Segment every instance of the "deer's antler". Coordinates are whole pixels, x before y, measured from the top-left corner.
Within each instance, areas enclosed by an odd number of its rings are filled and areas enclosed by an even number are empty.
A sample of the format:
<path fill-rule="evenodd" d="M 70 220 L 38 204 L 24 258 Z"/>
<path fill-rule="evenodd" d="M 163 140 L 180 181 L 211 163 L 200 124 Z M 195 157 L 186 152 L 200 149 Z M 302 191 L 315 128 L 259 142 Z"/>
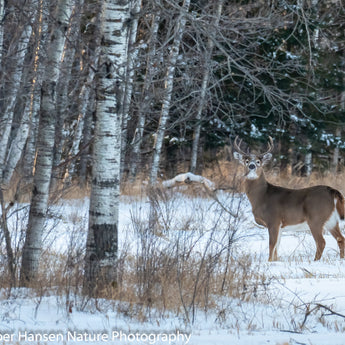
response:
<path fill-rule="evenodd" d="M 242 142 L 242 138 L 239 142 L 238 144 L 238 137 L 237 135 L 234 141 L 234 144 L 233 144 L 236 151 L 241 154 L 243 155 L 247 155 L 247 153 L 243 151 L 240 147 L 240 146 Z"/>
<path fill-rule="evenodd" d="M 262 157 L 268 153 L 271 153 L 273 151 L 274 147 L 274 145 L 273 140 L 271 136 L 269 136 L 268 148 L 267 151 L 261 154 L 260 153 L 260 157 Z"/>

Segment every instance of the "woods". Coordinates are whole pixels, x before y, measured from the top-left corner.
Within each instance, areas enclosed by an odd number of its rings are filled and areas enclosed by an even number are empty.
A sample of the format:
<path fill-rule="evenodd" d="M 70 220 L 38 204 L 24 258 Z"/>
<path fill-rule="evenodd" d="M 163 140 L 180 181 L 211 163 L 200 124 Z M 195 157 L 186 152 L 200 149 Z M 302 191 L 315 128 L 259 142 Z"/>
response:
<path fill-rule="evenodd" d="M 30 212 L 22 255 L 20 285 L 27 286 L 35 279 L 42 249 L 42 234 L 50 198 L 73 185 L 91 189 L 89 223 L 85 269 L 86 284 L 104 279 L 109 285 L 116 281 L 118 204 L 121 183 L 148 180 L 151 186 L 185 171 L 200 173 L 221 159 L 237 134 L 249 143 L 260 148 L 270 134 L 275 138 L 276 147 L 274 163 L 281 175 L 310 175 L 313 171 L 338 173 L 342 168 L 344 154 L 345 88 L 345 9 L 341 0 L 323 1 L 313 0 L 279 1 L 204 1 L 134 0 L 128 1 L 56 0 L 48 2 L 9 0 L 0 2 L 0 94 L 1 119 L 0 126 L 0 174 L 2 189 L 14 203 L 30 195 Z M 14 272 L 10 241 L 8 237 L 6 241 L 10 271 Z M 3 218 L 6 206 L 3 201 Z"/>

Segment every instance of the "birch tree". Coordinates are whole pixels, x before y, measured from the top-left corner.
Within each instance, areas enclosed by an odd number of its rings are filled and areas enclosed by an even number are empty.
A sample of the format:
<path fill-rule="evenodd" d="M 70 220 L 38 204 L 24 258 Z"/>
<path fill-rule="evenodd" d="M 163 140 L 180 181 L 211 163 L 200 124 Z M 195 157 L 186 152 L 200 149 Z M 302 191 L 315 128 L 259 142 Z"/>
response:
<path fill-rule="evenodd" d="M 92 64 L 92 68 L 89 68 L 89 72 L 85 83 L 82 87 L 79 95 L 78 114 L 77 124 L 75 130 L 71 148 L 68 156 L 72 159 L 71 163 L 69 167 L 69 178 L 71 179 L 75 172 L 75 167 L 76 163 L 74 157 L 76 157 L 78 153 L 81 142 L 82 142 L 85 126 L 91 127 L 91 123 L 85 121 L 88 108 L 94 100 L 92 98 L 90 101 L 91 91 L 91 86 L 94 80 L 95 76 L 95 69 L 98 63 L 98 55 L 95 58 L 94 64 Z M 92 136 L 87 136 L 87 138 L 85 137 L 87 144 L 90 140 Z M 85 174 L 85 172 L 82 173 Z"/>
<path fill-rule="evenodd" d="M 136 127 L 131 145 L 132 147 L 131 157 L 130 172 L 131 179 L 134 179 L 137 173 L 137 168 L 139 163 L 140 157 L 140 152 L 143 136 L 146 118 L 146 114 L 149 109 L 151 96 L 150 93 L 150 88 L 151 88 L 155 70 L 154 66 L 156 59 L 156 53 L 157 35 L 159 27 L 160 19 L 159 13 L 154 13 L 153 15 L 151 27 L 151 33 L 148 44 L 148 50 L 146 62 L 146 73 L 142 89 L 143 99 L 142 103 L 138 111 L 138 118 Z"/>
<path fill-rule="evenodd" d="M 157 179 L 161 153 L 167 122 L 168 122 L 174 83 L 174 75 L 176 64 L 185 27 L 186 21 L 186 15 L 188 12 L 190 4 L 190 0 L 184 0 L 182 7 L 180 9 L 180 13 L 176 23 L 173 41 L 168 60 L 167 70 L 165 75 L 164 86 L 164 91 L 160 118 L 157 130 L 155 134 L 155 140 L 154 145 L 153 158 L 150 175 L 150 184 L 153 185 L 156 183 Z"/>
<path fill-rule="evenodd" d="M 69 99 L 70 85 L 73 75 L 73 66 L 77 49 L 80 27 L 81 13 L 81 9 L 83 6 L 83 0 L 78 0 L 73 12 L 70 26 L 61 64 L 61 71 L 59 77 L 58 85 L 56 121 L 53 167 L 53 172 L 50 187 L 50 191 L 55 191 L 58 186 L 59 179 L 62 179 L 62 172 L 59 166 L 62 156 L 64 147 L 66 146 L 66 139 L 68 130 L 65 129 L 70 103 Z M 74 85 L 78 83 L 78 79 L 74 81 Z"/>
<path fill-rule="evenodd" d="M 120 0 L 104 0 L 102 4 L 100 30 L 101 41 L 99 61 L 96 85 L 96 119 L 92 163 L 92 179 L 89 216 L 89 226 L 86 247 L 84 293 L 93 295 L 107 287 L 111 287 L 116 281 L 116 272 L 118 224 L 121 144 L 121 114 L 120 109 L 121 95 L 120 84 L 122 80 L 128 51 L 127 43 L 128 21 L 130 17 L 130 8 L 128 3 Z"/>
<path fill-rule="evenodd" d="M 4 24 L 5 6 L 5 2 L 4 0 L 0 0 L 0 63 L 2 63 L 3 51 L 3 46 L 4 28 Z"/>
<path fill-rule="evenodd" d="M 65 35 L 68 28 L 70 15 L 72 10 L 72 0 L 60 0 L 56 10 L 56 19 L 51 28 L 50 35 L 50 42 L 47 53 L 47 64 L 44 73 L 41 91 L 42 96 L 41 101 L 39 124 L 39 134 L 37 144 L 37 155 L 28 224 L 25 241 L 23 249 L 21 275 L 20 279 L 22 286 L 27 286 L 34 281 L 38 273 L 42 243 L 42 238 L 44 226 L 46 219 L 53 159 L 53 154 L 55 131 L 56 98 L 57 90 L 56 90 L 59 73 L 59 68 L 65 41 Z"/>
<path fill-rule="evenodd" d="M 338 170 L 339 158 L 340 154 L 339 145 L 341 142 L 341 128 L 339 127 L 337 127 L 335 131 L 335 146 L 332 157 L 331 166 L 331 172 L 334 174 L 336 174 Z"/>
<path fill-rule="evenodd" d="M 79 182 L 81 186 L 85 186 L 87 182 L 88 175 L 87 173 L 88 169 L 88 165 L 90 161 L 90 145 L 92 138 L 92 118 L 95 111 L 95 90 L 92 90 L 92 92 L 90 95 L 90 100 L 84 114 L 83 121 L 83 128 L 81 142 L 80 140 L 81 146 L 81 152 L 79 172 Z"/>
<path fill-rule="evenodd" d="M 26 67 L 33 70 L 32 77 L 28 82 L 28 88 L 30 91 L 24 107 L 23 114 L 20 120 L 18 128 L 8 150 L 5 168 L 3 175 L 3 181 L 4 185 L 9 185 L 13 173 L 23 153 L 25 145 L 27 151 L 31 157 L 30 161 L 26 158 L 24 165 L 26 171 L 32 170 L 35 151 L 35 142 L 37 127 L 37 122 L 40 100 L 40 91 L 39 86 L 42 80 L 43 68 L 42 59 L 46 50 L 46 45 L 48 26 L 47 16 L 48 12 L 47 3 L 40 3 L 39 5 L 37 23 L 37 29 L 35 35 L 39 35 L 34 51 L 34 65 Z M 26 177 L 25 171 L 24 176 Z"/>
<path fill-rule="evenodd" d="M 16 103 L 17 95 L 19 91 L 21 84 L 24 67 L 24 59 L 28 50 L 29 41 L 31 36 L 32 30 L 32 24 L 29 20 L 24 26 L 23 30 L 19 39 L 17 48 L 16 57 L 16 64 L 12 76 L 12 82 L 10 87 L 6 96 L 7 102 L 2 119 L 1 123 L 0 142 L 0 176 L 2 179 L 3 171 L 5 165 L 8 149 L 13 120 L 14 110 Z"/>
<path fill-rule="evenodd" d="M 136 43 L 138 23 L 139 16 L 141 4 L 141 0 L 134 0 L 131 11 L 132 13 L 132 17 L 128 31 L 128 54 L 126 70 L 126 75 L 124 91 L 122 109 L 122 130 L 121 153 L 121 177 L 125 168 L 126 155 L 127 141 L 127 130 L 128 122 L 130 119 L 129 113 L 131 102 L 133 90 L 133 81 L 134 77 L 135 65 L 138 61 L 137 62 L 138 52 L 138 47 L 134 44 Z"/>
<path fill-rule="evenodd" d="M 86 181 L 86 168 L 89 155 L 92 133 L 92 115 L 88 110 L 94 106 L 95 98 L 94 91 L 95 78 L 99 59 L 100 47 L 99 20 L 100 4 L 92 0 L 86 0 L 84 4 L 83 15 L 80 19 L 83 30 L 81 33 L 81 39 L 86 47 L 85 52 L 82 56 L 82 65 L 83 67 L 82 76 L 84 80 L 78 96 L 78 117 L 73 136 L 72 144 L 69 153 L 69 179 L 72 179 L 76 171 L 76 157 L 80 151 L 80 173 L 78 177 L 80 185 L 85 185 Z"/>
<path fill-rule="evenodd" d="M 210 61 L 212 56 L 212 52 L 214 47 L 214 43 L 212 39 L 208 38 L 205 55 L 205 62 L 203 68 L 203 72 L 201 88 L 198 106 L 197 105 L 196 122 L 193 137 L 192 149 L 191 160 L 190 171 L 194 173 L 196 169 L 200 137 L 201 129 L 202 114 L 207 94 L 207 90 L 209 82 L 210 72 Z M 216 12 L 214 18 L 214 22 L 212 26 L 213 30 L 214 31 L 209 34 L 214 35 L 217 27 L 218 27 L 222 11 L 223 5 L 223 0 L 219 0 L 216 7 Z"/>

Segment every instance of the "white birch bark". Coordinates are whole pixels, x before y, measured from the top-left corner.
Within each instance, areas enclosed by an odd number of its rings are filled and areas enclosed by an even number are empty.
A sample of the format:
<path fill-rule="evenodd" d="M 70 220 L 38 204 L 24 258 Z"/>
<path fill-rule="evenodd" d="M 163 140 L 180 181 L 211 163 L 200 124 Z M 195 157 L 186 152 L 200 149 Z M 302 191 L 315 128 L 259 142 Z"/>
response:
<path fill-rule="evenodd" d="M 305 156 L 305 172 L 307 177 L 310 177 L 312 172 L 313 167 L 312 154 L 311 150 L 312 146 L 308 139 L 307 149 L 308 151 Z"/>
<path fill-rule="evenodd" d="M 122 111 L 122 130 L 121 153 L 121 177 L 125 168 L 125 164 L 127 141 L 127 127 L 129 119 L 129 113 L 133 90 L 133 81 L 134 77 L 135 65 L 137 63 L 138 51 L 138 47 L 135 47 L 136 40 L 137 34 L 138 22 L 141 5 L 141 0 L 134 0 L 134 4 L 131 13 L 135 17 L 131 19 L 131 23 L 129 29 L 128 47 L 127 70 L 127 74 L 124 93 Z"/>
<path fill-rule="evenodd" d="M 34 172 L 34 166 L 36 150 L 36 144 L 38 135 L 39 113 L 40 106 L 41 100 L 41 94 L 40 89 L 34 91 L 33 96 L 32 110 L 28 136 L 26 142 L 23 160 L 23 169 L 24 181 L 22 182 L 28 183 L 32 183 L 32 180 Z"/>
<path fill-rule="evenodd" d="M 4 20 L 5 8 L 5 4 L 4 0 L 0 0 L 0 63 L 2 63 L 3 50 L 3 46 L 4 28 Z"/>
<path fill-rule="evenodd" d="M 67 30 L 72 8 L 71 5 L 71 0 L 60 0 L 57 7 L 56 17 L 56 21 L 52 26 L 49 46 L 47 53 L 47 65 L 45 69 L 41 91 L 42 96 L 41 103 L 39 125 L 39 134 L 37 142 L 37 154 L 32 195 L 27 232 L 23 249 L 21 276 L 21 286 L 27 286 L 34 281 L 38 273 L 42 244 L 42 238 L 48 204 L 49 192 L 49 187 L 51 178 L 55 132 L 56 96 L 56 89 L 59 73 L 59 68 L 64 46 L 65 36 Z"/>
<path fill-rule="evenodd" d="M 76 50 L 76 43 L 79 35 L 81 15 L 80 9 L 83 5 L 83 1 L 79 1 L 78 8 L 75 7 L 72 16 L 73 19 L 68 34 L 67 42 L 65 47 L 61 64 L 61 72 L 59 76 L 57 106 L 57 115 L 55 135 L 54 155 L 53 162 L 53 169 L 52 178 L 50 186 L 50 191 L 55 191 L 59 184 L 58 182 L 62 180 L 63 171 L 64 170 L 58 167 L 61 162 L 62 154 L 66 139 L 66 131 L 64 127 L 68 112 L 69 100 L 68 92 L 71 81 Z"/>
<path fill-rule="evenodd" d="M 35 56 L 34 73 L 32 81 L 30 81 L 30 96 L 25 105 L 22 118 L 21 118 L 18 129 L 14 138 L 11 143 L 8 151 L 5 170 L 4 169 L 3 182 L 5 186 L 9 184 L 14 171 L 19 161 L 23 154 L 24 148 L 26 143 L 26 152 L 30 151 L 31 159 L 30 160 L 25 160 L 24 166 L 26 170 L 23 175 L 25 176 L 29 169 L 32 170 L 35 152 L 35 141 L 37 129 L 37 120 L 40 101 L 40 91 L 37 86 L 41 84 L 44 69 L 41 63 L 38 63 L 42 60 L 46 45 L 48 26 L 48 22 L 45 13 L 48 12 L 46 8 L 47 4 L 40 4 L 38 20 L 37 20 L 39 27 L 40 37 L 35 50 Z M 29 133 L 31 133 L 29 140 L 28 141 Z"/>
<path fill-rule="evenodd" d="M 204 107 L 207 94 L 207 90 L 209 82 L 210 70 L 210 61 L 212 53 L 214 46 L 214 40 L 209 37 L 207 44 L 207 50 L 205 53 L 206 56 L 204 69 L 203 74 L 201 89 L 197 110 L 196 117 L 196 125 L 194 130 L 192 148 L 191 159 L 190 170 L 193 174 L 196 170 L 198 154 L 201 128 L 202 112 Z M 216 14 L 213 25 L 214 28 L 217 28 L 221 16 L 223 5 L 223 0 L 219 0 L 217 6 Z M 215 33 L 211 31 L 211 35 L 214 35 Z"/>
<path fill-rule="evenodd" d="M 142 105 L 139 110 L 138 117 L 138 121 L 131 145 L 132 145 L 132 155 L 130 167 L 130 175 L 132 179 L 136 176 L 140 158 L 140 152 L 143 136 L 146 119 L 146 114 L 149 108 L 150 97 L 149 92 L 152 82 L 154 73 L 154 69 L 153 67 L 156 55 L 156 45 L 158 29 L 159 29 L 160 17 L 158 14 L 155 14 L 153 18 L 152 24 L 151 35 L 149 44 L 147 60 L 147 69 L 143 87 L 143 100 Z"/>
<path fill-rule="evenodd" d="M 339 148 L 339 144 L 341 137 L 341 128 L 339 127 L 337 127 L 335 133 L 336 146 L 335 147 L 333 153 L 331 165 L 331 171 L 335 174 L 336 174 L 338 170 L 339 156 L 340 152 Z"/>
<path fill-rule="evenodd" d="M 25 144 L 27 140 L 30 128 L 32 114 L 33 114 L 32 102 L 28 101 L 25 106 L 24 112 L 20 122 L 20 124 L 15 137 L 11 143 L 8 153 L 7 158 L 6 167 L 3 173 L 3 184 L 8 185 L 12 177 L 14 171 L 22 155 Z"/>
<path fill-rule="evenodd" d="M 93 294 L 104 286 L 111 287 L 116 280 L 116 272 L 119 200 L 121 147 L 121 115 L 119 102 L 121 98 L 120 83 L 123 77 L 123 69 L 125 65 L 128 51 L 127 39 L 128 21 L 130 14 L 130 8 L 127 2 L 119 0 L 105 0 L 102 7 L 101 28 L 101 50 L 99 60 L 98 78 L 96 85 L 96 119 L 92 163 L 92 179 L 89 216 L 89 227 L 86 248 L 84 293 Z"/>
<path fill-rule="evenodd" d="M 160 160 L 163 141 L 166 129 L 166 125 L 168 121 L 174 81 L 174 74 L 180 46 L 186 23 L 186 13 L 188 12 L 190 4 L 190 0 L 184 0 L 179 17 L 176 24 L 173 43 L 171 49 L 169 56 L 167 69 L 165 77 L 164 91 L 160 119 L 155 138 L 153 154 L 153 158 L 150 175 L 150 185 L 156 185 Z"/>
<path fill-rule="evenodd" d="M 24 28 L 18 43 L 17 51 L 16 64 L 12 77 L 12 82 L 11 87 L 7 95 L 8 100 L 5 108 L 3 118 L 1 122 L 0 135 L 0 177 L 2 181 L 3 170 L 5 166 L 6 157 L 9 143 L 13 119 L 14 109 L 16 103 L 16 99 L 21 83 L 24 65 L 24 60 L 27 50 L 32 31 L 33 30 L 29 22 Z"/>

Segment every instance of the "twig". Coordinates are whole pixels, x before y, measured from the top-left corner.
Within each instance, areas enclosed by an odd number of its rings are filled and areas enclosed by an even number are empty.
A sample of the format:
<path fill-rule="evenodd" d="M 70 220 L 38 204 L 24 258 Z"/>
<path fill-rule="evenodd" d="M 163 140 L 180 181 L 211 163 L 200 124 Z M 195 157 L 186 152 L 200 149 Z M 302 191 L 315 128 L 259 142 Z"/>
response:
<path fill-rule="evenodd" d="M 334 311 L 330 308 L 329 307 L 319 303 L 317 303 L 316 306 L 320 308 L 322 308 L 326 310 L 332 314 L 329 315 L 333 315 L 338 316 L 344 318 L 345 318 L 345 315 L 339 313 Z"/>
<path fill-rule="evenodd" d="M 209 188 L 209 186 L 205 184 L 203 184 L 204 187 L 208 195 L 213 198 L 222 209 L 233 217 L 235 218 L 239 217 L 237 216 L 239 215 L 234 213 L 223 205 L 218 198 L 217 194 L 216 193 L 218 189 L 213 189 Z"/>

